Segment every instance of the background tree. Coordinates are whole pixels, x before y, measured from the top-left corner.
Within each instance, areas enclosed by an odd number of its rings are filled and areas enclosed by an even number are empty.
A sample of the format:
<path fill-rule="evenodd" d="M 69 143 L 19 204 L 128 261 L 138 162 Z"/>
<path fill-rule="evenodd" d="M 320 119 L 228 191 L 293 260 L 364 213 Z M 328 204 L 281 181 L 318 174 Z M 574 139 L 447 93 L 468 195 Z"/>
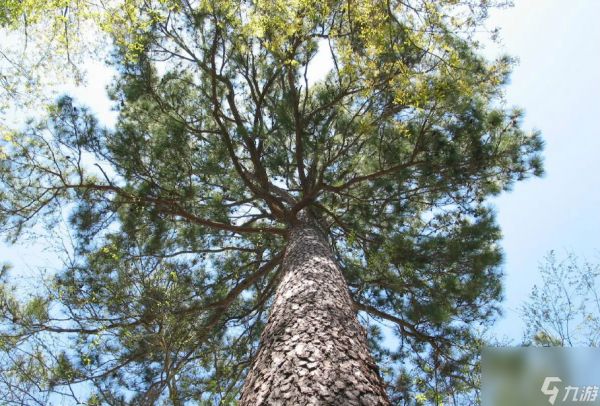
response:
<path fill-rule="evenodd" d="M 44 108 L 47 103 L 54 101 L 62 85 L 80 83 L 85 79 L 85 61 L 90 54 L 101 55 L 102 46 L 107 44 L 107 36 L 102 34 L 96 23 L 102 16 L 101 10 L 93 3 L 85 1 L 57 0 L 46 1 L 38 0 L 17 1 L 13 0 L 4 0 L 0 6 L 0 36 L 2 40 L 0 44 L 0 130 L 5 130 L 9 126 L 15 124 L 14 116 L 19 108 L 32 110 Z"/>
<path fill-rule="evenodd" d="M 580 259 L 571 252 L 562 259 L 557 258 L 555 252 L 551 251 L 545 258 L 539 268 L 541 279 L 541 285 L 534 285 L 529 300 L 522 306 L 522 319 L 527 327 L 525 333 L 525 342 L 529 344 L 547 346 L 582 346 L 597 347 L 600 343 L 600 298 L 598 294 L 600 279 L 600 266 Z"/>
<path fill-rule="evenodd" d="M 39 231 L 36 221 L 56 228 L 63 223 L 72 244 L 64 268 L 27 301 L 12 293 L 8 279 L 2 287 L 1 348 L 4 368 L 1 390 L 9 401 L 43 402 L 59 395 L 90 404 L 159 403 L 231 404 L 237 399 L 255 353 L 260 360 L 279 357 L 271 338 L 280 337 L 288 350 L 296 335 L 278 336 L 277 320 L 291 321 L 274 315 L 258 347 L 269 309 L 295 310 L 299 320 L 330 299 L 324 287 L 333 286 L 342 297 L 317 330 L 327 336 L 339 333 L 325 322 L 341 315 L 350 321 L 341 336 L 356 332 L 356 349 L 365 344 L 363 335 L 351 328 L 356 310 L 364 320 L 385 320 L 400 340 L 397 348 L 382 347 L 383 334 L 371 323 L 369 344 L 387 382 L 391 403 L 440 402 L 461 387 L 471 387 L 478 340 L 472 330 L 494 319 L 500 294 L 500 233 L 485 199 L 529 175 L 541 173 L 539 136 L 519 129 L 521 112 L 503 107 L 501 89 L 508 76 L 511 59 L 484 60 L 472 35 L 491 5 L 487 1 L 383 2 L 270 2 L 142 1 L 126 0 L 107 9 L 101 26 L 112 36 L 115 47 L 112 62 L 120 74 L 111 92 L 120 116 L 114 132 L 102 128 L 86 109 L 66 96 L 23 130 L 4 135 L 0 165 L 0 228 L 11 240 Z M 383 395 L 372 401 L 351 385 L 352 373 L 321 380 L 292 376 L 300 384 L 278 393 L 251 371 L 245 399 L 257 392 L 270 402 L 309 387 L 308 398 L 361 400 L 364 404 L 386 403 Z M 342 370 L 342 363 L 316 363 L 297 346 L 282 354 L 303 363 L 297 370 Z M 308 287 L 307 269 L 328 277 L 312 291 L 314 302 L 295 303 L 294 282 Z M 319 51 L 331 55 L 333 69 L 320 81 L 309 81 L 310 63 Z M 373 372 L 369 355 L 353 361 Z M 322 383 L 324 394 L 313 392 Z"/>

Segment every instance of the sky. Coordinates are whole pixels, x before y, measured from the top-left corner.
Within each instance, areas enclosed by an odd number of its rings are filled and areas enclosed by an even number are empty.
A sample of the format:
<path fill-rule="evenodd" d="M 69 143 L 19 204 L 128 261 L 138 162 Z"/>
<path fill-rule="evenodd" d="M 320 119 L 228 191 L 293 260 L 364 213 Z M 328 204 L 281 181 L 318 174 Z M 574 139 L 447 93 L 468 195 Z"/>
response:
<path fill-rule="evenodd" d="M 600 225 L 600 182 L 597 175 L 600 171 L 600 102 L 596 99 L 600 93 L 600 28 L 597 21 L 600 11 L 600 0 L 516 0 L 514 8 L 493 11 L 487 27 L 500 27 L 501 45 L 487 46 L 486 53 L 492 55 L 507 53 L 520 59 L 506 90 L 507 104 L 522 107 L 525 112 L 524 129 L 539 129 L 545 141 L 545 176 L 517 183 L 512 191 L 492 200 L 503 234 L 502 246 L 505 254 L 504 271 L 505 300 L 503 304 L 504 316 L 495 326 L 495 333 L 519 343 L 524 329 L 518 311 L 535 283 L 539 281 L 538 266 L 550 250 L 556 250 L 559 256 L 570 251 L 591 261 L 600 262 L 600 247 L 597 236 Z M 98 62 L 90 63 L 88 86 L 81 88 L 70 87 L 66 90 L 93 110 L 104 124 L 114 123 L 115 115 L 105 94 L 105 87 L 110 81 L 110 70 Z M 11 262 L 14 266 L 13 276 L 20 275 L 24 278 L 34 278 L 38 267 L 58 267 L 53 253 L 45 251 L 43 245 L 33 243 L 22 246 L 0 245 L 0 262 Z M 322 69 L 329 66 L 325 58 L 312 63 Z"/>
<path fill-rule="evenodd" d="M 490 24 L 501 27 L 502 48 L 508 53 L 519 58 L 506 93 L 507 102 L 521 107 L 525 110 L 524 128 L 539 129 L 545 142 L 545 176 L 516 184 L 512 192 L 503 194 L 493 201 L 504 237 L 502 243 L 505 254 L 505 317 L 495 326 L 498 333 L 519 340 L 524 327 L 518 315 L 518 308 L 527 297 L 534 283 L 538 281 L 538 265 L 549 250 L 556 250 L 558 257 L 563 256 L 569 251 L 592 262 L 600 262 L 600 247 L 598 235 L 600 228 L 600 102 L 600 29 L 598 23 L 600 1 L 592 0 L 517 0 L 513 8 L 492 13 Z"/>

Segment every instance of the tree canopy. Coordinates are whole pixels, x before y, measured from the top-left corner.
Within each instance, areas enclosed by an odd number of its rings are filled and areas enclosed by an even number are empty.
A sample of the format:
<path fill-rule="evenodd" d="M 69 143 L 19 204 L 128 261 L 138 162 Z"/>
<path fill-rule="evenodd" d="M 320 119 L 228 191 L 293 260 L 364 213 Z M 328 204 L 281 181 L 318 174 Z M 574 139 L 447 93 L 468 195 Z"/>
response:
<path fill-rule="evenodd" d="M 439 401 L 433 396 L 451 396 L 474 384 L 470 379 L 477 357 L 476 326 L 492 321 L 501 295 L 501 236 L 486 198 L 509 189 L 514 182 L 541 173 L 540 136 L 520 129 L 521 111 L 507 108 L 501 96 L 513 61 L 507 57 L 486 61 L 474 36 L 492 5 L 489 1 L 262 1 L 122 0 L 85 15 L 112 38 L 111 64 L 120 72 L 109 93 L 120 115 L 115 129 L 107 129 L 74 99 L 65 95 L 22 129 L 7 132 L 0 144 L 0 231 L 13 240 L 39 232 L 41 223 L 55 229 L 66 242 L 65 267 L 29 298 L 12 293 L 7 271 L 0 292 L 0 393 L 10 402 L 43 402 L 58 396 L 92 404 L 158 403 L 233 404 L 256 346 L 279 278 L 287 231 L 302 209 L 319 219 L 346 278 L 357 310 L 370 327 L 371 342 L 394 402 Z M 34 2 L 13 2 L 0 21 L 7 22 L 41 6 Z M 322 78 L 312 79 L 315 55 L 326 54 L 333 66 Z M 399 338 L 392 349 L 382 344 L 384 335 L 375 320 L 383 320 Z M 71 2 L 40 2 L 44 7 L 69 9 Z"/>

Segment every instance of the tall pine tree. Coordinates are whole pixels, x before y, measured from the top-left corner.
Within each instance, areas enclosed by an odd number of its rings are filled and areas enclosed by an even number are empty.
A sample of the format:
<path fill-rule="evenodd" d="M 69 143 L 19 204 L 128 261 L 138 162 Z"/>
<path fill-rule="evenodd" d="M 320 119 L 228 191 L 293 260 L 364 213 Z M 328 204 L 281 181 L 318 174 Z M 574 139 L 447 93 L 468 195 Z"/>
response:
<path fill-rule="evenodd" d="M 488 13 L 489 1 L 250 1 L 124 0 L 93 16 L 112 37 L 115 48 L 112 62 L 120 73 L 110 92 L 120 115 L 115 129 L 104 129 L 84 107 L 65 96 L 23 131 L 6 133 L 0 147 L 0 229 L 12 240 L 41 231 L 38 222 L 59 230 L 56 235 L 71 242 L 64 268 L 28 299 L 11 292 L 10 281 L 4 276 L 0 322 L 0 391 L 10 402 L 50 402 L 59 397 L 89 404 L 218 404 L 267 405 L 286 404 L 381 405 L 428 401 L 438 403 L 474 386 L 478 341 L 475 328 L 493 320 L 501 293 L 499 231 L 486 199 L 529 175 L 541 173 L 539 136 L 520 129 L 521 112 L 504 108 L 501 91 L 512 63 L 508 57 L 489 62 L 481 56 L 473 35 Z M 312 73 L 324 58 L 333 66 L 319 81 Z M 393 331 L 399 339 L 394 349 L 381 344 Z M 390 329 L 383 332 L 373 320 L 383 321 Z"/>

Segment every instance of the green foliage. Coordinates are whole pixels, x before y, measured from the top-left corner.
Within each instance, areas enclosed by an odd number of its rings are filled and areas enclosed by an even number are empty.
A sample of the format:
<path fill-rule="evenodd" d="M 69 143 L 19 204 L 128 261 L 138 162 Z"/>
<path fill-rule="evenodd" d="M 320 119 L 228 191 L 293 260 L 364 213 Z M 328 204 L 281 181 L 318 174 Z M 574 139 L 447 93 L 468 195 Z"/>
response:
<path fill-rule="evenodd" d="M 87 2 L 67 0 L 3 0 L 0 6 L 0 34 L 3 38 L 0 48 L 0 90 L 2 98 L 14 102 L 28 97 L 25 93 L 43 94 L 42 89 L 35 89 L 38 85 L 51 83 L 40 78 L 40 74 L 53 76 L 50 67 L 71 71 L 71 67 L 66 67 L 64 62 L 68 59 L 71 65 L 77 60 L 70 57 L 79 48 L 80 30 L 85 20 L 91 17 L 91 11 Z M 3 100 L 0 104 L 0 112 L 9 105 Z M 55 63 L 56 59 L 62 59 L 63 55 L 66 59 L 60 61 L 60 67 Z"/>
<path fill-rule="evenodd" d="M 52 278 L 43 295 L 24 305 L 11 295 L 9 282 L 1 288 L 9 306 L 0 323 L 1 340 L 16 340 L 17 346 L 3 353 L 8 366 L 23 358 L 38 366 L 17 384 L 3 382 L 0 389 L 18 399 L 18 388 L 38 386 L 28 396 L 68 395 L 68 388 L 86 382 L 91 389 L 89 404 L 159 403 L 232 404 L 254 351 L 278 280 L 287 232 L 301 209 L 318 218 L 348 279 L 353 298 L 364 315 L 385 321 L 400 338 L 398 348 L 381 348 L 381 336 L 375 328 L 371 341 L 395 401 L 439 401 L 476 385 L 477 352 L 480 342 L 472 331 L 494 319 L 500 294 L 500 232 L 485 199 L 511 187 L 514 182 L 541 173 L 539 135 L 520 129 L 521 111 L 504 109 L 500 92 L 513 62 L 508 57 L 489 62 L 480 56 L 472 34 L 486 14 L 490 2 L 434 2 L 332 1 L 221 2 L 137 1 L 114 2 L 96 21 L 114 39 L 112 62 L 120 73 L 110 92 L 120 116 L 115 130 L 104 130 L 84 107 L 65 96 L 21 132 L 12 132 L 0 142 L 0 230 L 15 239 L 36 233 L 35 221 L 58 226 L 64 217 L 73 246 L 64 269 Z M 322 80 L 309 84 L 308 68 L 318 51 L 331 54 L 335 66 Z"/>

